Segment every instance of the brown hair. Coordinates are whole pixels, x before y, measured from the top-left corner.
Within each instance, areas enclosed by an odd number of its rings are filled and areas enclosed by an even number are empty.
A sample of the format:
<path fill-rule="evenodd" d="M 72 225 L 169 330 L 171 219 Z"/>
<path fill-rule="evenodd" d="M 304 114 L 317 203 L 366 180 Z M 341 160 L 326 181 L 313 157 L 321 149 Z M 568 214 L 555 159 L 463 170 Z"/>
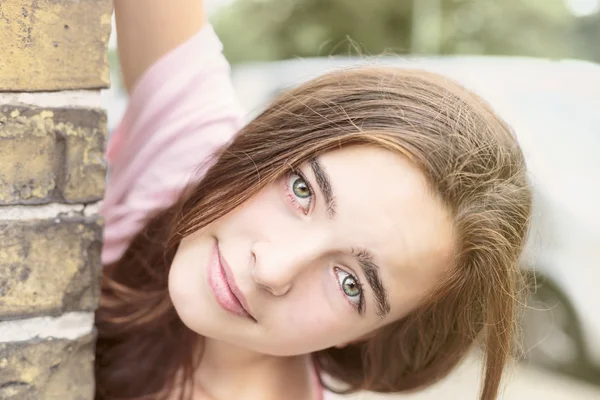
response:
<path fill-rule="evenodd" d="M 332 72 L 281 95 L 261 114 L 246 126 L 220 155 L 201 181 L 189 189 L 177 204 L 158 213 L 136 237 L 120 261 L 105 267 L 100 306 L 96 318 L 98 337 L 96 365 L 97 399 L 161 398 L 174 389 L 178 373 L 190 380 L 198 361 L 191 350 L 202 343 L 177 317 L 167 291 L 168 270 L 181 239 L 233 210 L 290 169 L 325 152 L 352 145 L 377 145 L 406 155 L 421 168 L 431 186 L 453 216 L 458 246 L 452 267 L 434 291 L 409 315 L 375 332 L 372 337 L 341 349 L 327 348 L 312 355 L 320 371 L 347 385 L 348 390 L 371 390 L 381 392 L 400 392 L 425 387 L 448 375 L 480 336 L 484 347 L 485 369 L 481 400 L 495 399 L 514 336 L 519 299 L 523 287 L 518 262 L 527 231 L 531 200 L 523 156 L 509 127 L 478 97 L 448 79 L 427 72 L 402 69 L 366 67 Z"/>

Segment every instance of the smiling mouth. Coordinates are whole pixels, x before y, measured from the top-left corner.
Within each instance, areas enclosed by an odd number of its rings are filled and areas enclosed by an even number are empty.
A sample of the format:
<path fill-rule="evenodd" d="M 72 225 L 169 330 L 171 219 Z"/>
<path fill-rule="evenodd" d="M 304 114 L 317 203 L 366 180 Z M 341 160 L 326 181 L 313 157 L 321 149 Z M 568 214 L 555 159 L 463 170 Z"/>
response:
<path fill-rule="evenodd" d="M 245 300 L 240 290 L 236 285 L 231 272 L 226 262 L 221 256 L 218 245 L 218 241 L 215 241 L 214 247 L 210 257 L 209 268 L 209 285 L 217 301 L 222 308 L 232 314 L 250 319 L 256 322 L 256 320 L 249 311 L 248 306 L 244 306 Z"/>

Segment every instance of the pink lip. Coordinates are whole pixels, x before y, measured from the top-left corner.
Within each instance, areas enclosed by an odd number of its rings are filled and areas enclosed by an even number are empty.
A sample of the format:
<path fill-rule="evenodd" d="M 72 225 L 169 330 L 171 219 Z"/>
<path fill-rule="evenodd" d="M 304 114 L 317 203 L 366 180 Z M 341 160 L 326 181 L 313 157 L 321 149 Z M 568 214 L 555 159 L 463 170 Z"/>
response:
<path fill-rule="evenodd" d="M 233 274 L 227 263 L 222 257 L 220 253 L 217 240 L 216 240 L 209 264 L 209 285 L 217 301 L 225 310 L 230 312 L 239 316 L 248 317 L 255 320 L 250 312 L 245 298 L 235 282 Z"/>

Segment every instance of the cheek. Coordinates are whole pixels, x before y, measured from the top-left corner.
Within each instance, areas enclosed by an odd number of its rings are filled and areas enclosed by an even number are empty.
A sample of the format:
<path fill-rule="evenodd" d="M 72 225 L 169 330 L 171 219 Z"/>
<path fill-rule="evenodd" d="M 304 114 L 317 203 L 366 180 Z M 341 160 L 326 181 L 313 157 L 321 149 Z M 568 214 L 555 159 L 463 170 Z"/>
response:
<path fill-rule="evenodd" d="M 284 197 L 279 191 L 279 185 L 271 185 L 256 196 L 249 200 L 227 215 L 216 222 L 213 229 L 222 235 L 232 234 L 239 235 L 243 235 L 258 240 L 255 237 L 257 232 L 283 231 L 287 226 L 290 214 L 284 201 Z"/>
<path fill-rule="evenodd" d="M 364 322 L 353 316 L 350 311 L 346 310 L 342 299 L 335 299 L 336 293 L 331 285 L 327 291 L 315 284 L 310 290 L 295 293 L 277 305 L 270 314 L 270 328 L 272 335 L 268 335 L 270 339 L 277 341 L 277 345 L 295 354 L 314 352 L 356 339 L 365 333 Z"/>
<path fill-rule="evenodd" d="M 271 326 L 273 335 L 268 335 L 272 344 L 282 349 L 290 355 L 304 354 L 331 347 L 343 342 L 347 330 L 343 323 L 340 323 L 340 317 L 331 311 L 331 308 L 314 303 L 299 306 L 290 304 L 287 310 L 283 313 L 286 317 L 278 317 L 274 314 L 274 320 L 276 317 L 276 326 Z"/>

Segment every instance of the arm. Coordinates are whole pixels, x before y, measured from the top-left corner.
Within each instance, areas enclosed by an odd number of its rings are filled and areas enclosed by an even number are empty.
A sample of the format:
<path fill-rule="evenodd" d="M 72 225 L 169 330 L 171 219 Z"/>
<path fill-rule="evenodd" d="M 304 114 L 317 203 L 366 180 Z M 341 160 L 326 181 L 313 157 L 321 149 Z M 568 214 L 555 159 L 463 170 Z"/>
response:
<path fill-rule="evenodd" d="M 176 16 L 180 9 L 165 5 L 176 3 L 180 8 L 184 2 L 197 6 L 202 4 L 200 0 L 116 0 L 119 28 L 119 41 L 125 80 L 130 91 L 126 113 L 108 142 L 106 159 L 109 166 L 109 177 L 101 211 L 105 221 L 102 257 L 105 266 L 119 259 L 135 235 L 144 227 L 151 215 L 173 204 L 191 179 L 199 180 L 214 160 L 214 156 L 232 139 L 243 123 L 243 113 L 238 103 L 230 77 L 230 67 L 222 52 L 221 42 L 209 26 L 202 27 L 201 7 L 183 16 Z"/>
<path fill-rule="evenodd" d="M 203 0 L 114 0 L 118 38 L 118 50 L 124 84 L 130 93 L 141 75 L 157 60 L 166 53 L 187 40 L 201 29 L 205 22 L 204 4 Z"/>

